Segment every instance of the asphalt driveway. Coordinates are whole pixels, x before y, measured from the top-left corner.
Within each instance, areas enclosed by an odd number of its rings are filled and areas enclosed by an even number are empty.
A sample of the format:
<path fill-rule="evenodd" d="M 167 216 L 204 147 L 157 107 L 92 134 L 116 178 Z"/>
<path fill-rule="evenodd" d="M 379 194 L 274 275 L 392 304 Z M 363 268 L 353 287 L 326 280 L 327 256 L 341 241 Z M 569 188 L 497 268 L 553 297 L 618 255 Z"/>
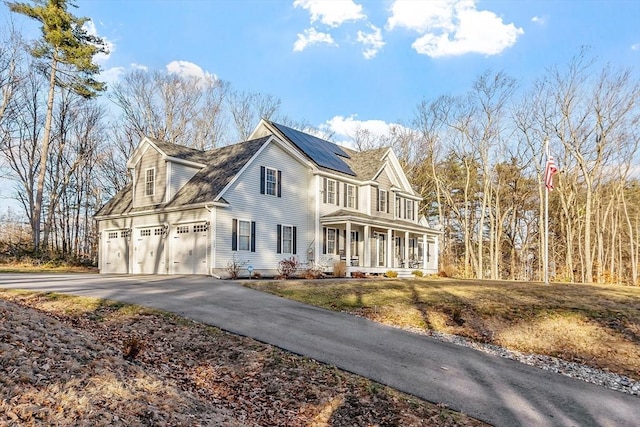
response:
<path fill-rule="evenodd" d="M 236 283 L 199 276 L 124 276 L 0 274 L 0 287 L 62 292 L 111 299 L 158 308 L 235 333 L 253 338 L 369 378 L 432 402 L 444 403 L 453 409 L 498 426 L 640 426 L 640 399 L 632 396 L 463 347 L 381 325 L 364 319 L 291 301 L 246 288 Z"/>

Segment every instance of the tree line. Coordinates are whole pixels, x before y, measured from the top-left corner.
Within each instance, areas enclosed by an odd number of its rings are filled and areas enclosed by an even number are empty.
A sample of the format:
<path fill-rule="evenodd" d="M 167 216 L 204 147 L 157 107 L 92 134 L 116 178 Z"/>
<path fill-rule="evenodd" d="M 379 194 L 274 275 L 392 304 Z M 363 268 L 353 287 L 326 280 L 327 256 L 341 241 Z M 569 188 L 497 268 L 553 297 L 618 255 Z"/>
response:
<path fill-rule="evenodd" d="M 465 93 L 425 98 L 416 106 L 414 116 L 390 126 L 386 135 L 373 134 L 365 128 L 356 128 L 349 137 L 351 145 L 359 150 L 392 145 L 416 190 L 423 196 L 422 212 L 444 233 L 441 244 L 441 271 L 450 276 L 497 279 L 541 280 L 543 268 L 545 139 L 561 171 L 555 177 L 549 206 L 550 266 L 552 280 L 585 282 L 638 283 L 638 264 L 640 256 L 640 158 L 639 154 L 640 88 L 637 71 L 599 63 L 585 48 L 564 64 L 545 70 L 534 82 L 519 82 L 504 72 L 487 71 L 477 76 Z M 8 3 L 11 9 L 43 23 L 42 38 L 28 44 L 13 30 L 0 35 L 0 134 L 3 174 L 16 184 L 15 195 L 30 226 L 31 236 L 27 246 L 36 253 L 91 260 L 97 259 L 97 236 L 92 214 L 130 180 L 126 168 L 126 160 L 144 135 L 203 150 L 245 139 L 262 116 L 331 139 L 332 135 L 301 121 L 292 120 L 281 113 L 281 100 L 271 95 L 235 90 L 231 83 L 212 77 L 187 77 L 160 71 L 131 70 L 108 90 L 96 80 L 99 70 L 93 61 L 96 54 L 105 50 L 101 40 L 83 31 L 84 19 L 68 14 L 65 0 L 36 2 L 34 6 Z M 55 28 L 44 21 L 59 13 Z"/>

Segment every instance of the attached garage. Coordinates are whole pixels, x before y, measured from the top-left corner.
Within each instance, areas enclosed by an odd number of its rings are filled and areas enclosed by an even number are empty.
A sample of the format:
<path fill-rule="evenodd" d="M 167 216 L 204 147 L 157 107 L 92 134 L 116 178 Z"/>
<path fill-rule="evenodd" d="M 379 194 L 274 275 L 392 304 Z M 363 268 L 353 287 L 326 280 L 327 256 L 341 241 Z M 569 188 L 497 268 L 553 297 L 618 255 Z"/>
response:
<path fill-rule="evenodd" d="M 165 242 L 166 228 L 162 226 L 149 227 L 139 228 L 135 230 L 135 252 L 134 259 L 135 264 L 134 273 L 141 274 L 167 274 L 165 255 Z"/>
<path fill-rule="evenodd" d="M 104 243 L 102 252 L 103 256 L 101 268 L 101 273 L 114 274 L 125 274 L 129 273 L 129 251 L 130 229 L 123 229 L 121 230 L 108 230 L 104 232 Z"/>
<path fill-rule="evenodd" d="M 177 224 L 171 227 L 171 233 L 170 244 L 171 248 L 170 265 L 170 270 L 172 274 L 207 274 L 207 254 L 208 226 L 204 223 L 191 223 L 189 224 Z"/>

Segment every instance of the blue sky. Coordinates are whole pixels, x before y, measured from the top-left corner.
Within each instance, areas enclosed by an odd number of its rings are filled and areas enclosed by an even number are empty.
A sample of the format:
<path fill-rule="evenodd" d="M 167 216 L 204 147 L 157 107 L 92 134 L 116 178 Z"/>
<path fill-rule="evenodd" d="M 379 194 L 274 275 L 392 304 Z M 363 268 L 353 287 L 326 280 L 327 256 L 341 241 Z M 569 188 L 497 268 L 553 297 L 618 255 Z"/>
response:
<path fill-rule="evenodd" d="M 74 14 L 91 18 L 97 34 L 108 41 L 112 53 L 100 60 L 104 79 L 113 84 L 122 73 L 136 66 L 192 74 L 208 73 L 231 82 L 235 89 L 267 93 L 282 99 L 282 113 L 293 119 L 331 128 L 339 135 L 348 127 L 358 124 L 379 128 L 397 121 L 410 121 L 421 99 L 466 92 L 476 77 L 485 70 L 503 71 L 519 80 L 521 87 L 527 87 L 549 67 L 566 64 L 584 44 L 603 62 L 633 68 L 636 75 L 640 74 L 640 1 L 546 1 L 400 0 L 396 1 L 324 0 L 108 0 L 78 0 Z M 28 22 L 21 25 L 37 34 L 36 24 Z"/>

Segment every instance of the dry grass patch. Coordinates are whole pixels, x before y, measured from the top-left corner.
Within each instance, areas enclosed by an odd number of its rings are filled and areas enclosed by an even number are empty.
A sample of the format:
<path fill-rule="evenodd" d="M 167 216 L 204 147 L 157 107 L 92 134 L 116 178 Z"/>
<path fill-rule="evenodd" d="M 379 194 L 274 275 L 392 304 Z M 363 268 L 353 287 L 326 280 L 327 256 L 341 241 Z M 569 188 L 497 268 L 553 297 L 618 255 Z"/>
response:
<path fill-rule="evenodd" d="M 107 301 L 50 294 L 25 293 L 0 290 L 0 425 L 117 426 L 165 425 L 204 426 L 212 425 L 363 426 L 481 426 L 480 422 L 310 359 L 290 354 L 277 348 L 165 313 Z M 124 360 L 125 344 L 134 340 L 141 346 L 141 351 L 130 361 Z"/>
<path fill-rule="evenodd" d="M 0 259 L 0 273 L 86 273 L 98 273 L 98 268 L 89 266 L 77 266 L 64 263 L 50 262 L 46 262 L 40 263 L 24 261 L 17 261 L 3 262 Z"/>
<path fill-rule="evenodd" d="M 606 285 L 556 284 L 548 286 L 538 283 L 420 278 L 403 280 L 338 280 L 271 282 L 251 282 L 248 286 L 321 307 L 358 314 L 380 322 L 396 326 L 419 328 L 460 335 L 479 341 L 501 345 L 511 349 L 555 356 L 612 371 L 640 380 L 640 288 Z"/>

